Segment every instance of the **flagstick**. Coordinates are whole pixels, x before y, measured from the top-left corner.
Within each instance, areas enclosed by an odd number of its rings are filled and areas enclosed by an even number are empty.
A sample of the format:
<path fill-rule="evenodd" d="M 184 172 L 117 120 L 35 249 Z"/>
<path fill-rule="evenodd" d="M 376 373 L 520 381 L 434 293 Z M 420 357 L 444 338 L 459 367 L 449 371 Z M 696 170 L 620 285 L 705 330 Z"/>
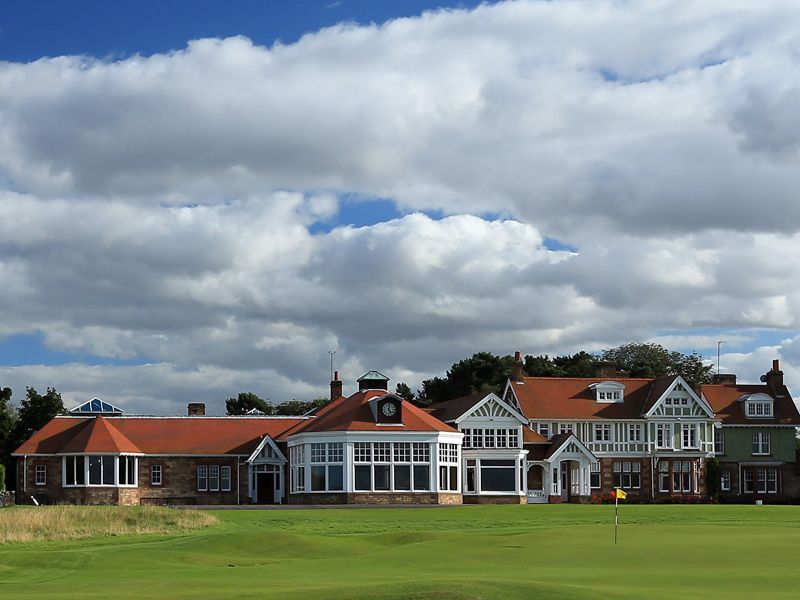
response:
<path fill-rule="evenodd" d="M 614 543 L 616 546 L 617 542 L 617 538 L 618 518 L 618 494 L 615 493 L 615 518 L 614 539 Z"/>

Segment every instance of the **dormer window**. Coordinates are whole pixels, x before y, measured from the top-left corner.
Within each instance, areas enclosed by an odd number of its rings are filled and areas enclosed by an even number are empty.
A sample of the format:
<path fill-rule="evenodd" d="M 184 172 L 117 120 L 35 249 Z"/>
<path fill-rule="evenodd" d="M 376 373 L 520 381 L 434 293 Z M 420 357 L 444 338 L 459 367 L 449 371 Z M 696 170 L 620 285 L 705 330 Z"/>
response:
<path fill-rule="evenodd" d="M 747 418 L 773 418 L 773 398 L 766 394 L 758 393 L 743 396 L 740 400 L 744 401 L 745 414 Z"/>
<path fill-rule="evenodd" d="M 624 399 L 624 384 L 613 381 L 605 381 L 590 385 L 589 388 L 594 391 L 595 395 L 596 401 L 602 403 L 613 403 L 622 402 Z"/>

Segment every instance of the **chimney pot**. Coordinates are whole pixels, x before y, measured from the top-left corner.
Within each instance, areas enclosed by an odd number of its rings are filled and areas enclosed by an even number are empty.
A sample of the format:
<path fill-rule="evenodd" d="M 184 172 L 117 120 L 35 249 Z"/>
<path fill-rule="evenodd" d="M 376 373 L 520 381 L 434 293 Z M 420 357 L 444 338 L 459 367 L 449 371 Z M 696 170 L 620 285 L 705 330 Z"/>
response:
<path fill-rule="evenodd" d="M 189 403 L 187 406 L 187 412 L 188 416 L 205 416 L 205 403 Z"/>
<path fill-rule="evenodd" d="M 343 384 L 339 377 L 339 372 L 335 370 L 333 379 L 330 383 L 330 400 L 332 401 L 342 397 L 343 393 Z"/>
<path fill-rule="evenodd" d="M 773 359 L 772 369 L 762 378 L 766 383 L 769 392 L 775 397 L 782 396 L 783 394 L 783 373 L 779 367 L 779 359 Z"/>
<path fill-rule="evenodd" d="M 523 382 L 523 371 L 524 363 L 522 360 L 520 351 L 515 351 L 514 358 L 514 362 L 512 367 L 511 380 L 513 382 Z"/>
<path fill-rule="evenodd" d="M 731 373 L 731 374 L 726 373 L 724 374 L 717 374 L 713 375 L 712 379 L 712 383 L 720 385 L 726 385 L 735 386 L 737 381 L 736 375 Z"/>

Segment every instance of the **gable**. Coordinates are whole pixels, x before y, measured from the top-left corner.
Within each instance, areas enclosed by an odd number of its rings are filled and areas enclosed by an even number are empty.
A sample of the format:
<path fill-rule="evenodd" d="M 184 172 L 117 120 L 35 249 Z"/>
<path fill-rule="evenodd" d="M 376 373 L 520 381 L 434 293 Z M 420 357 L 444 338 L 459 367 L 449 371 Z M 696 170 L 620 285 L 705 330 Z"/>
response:
<path fill-rule="evenodd" d="M 706 401 L 696 394 L 692 388 L 678 375 L 674 380 L 654 403 L 644 416 L 649 417 L 695 417 L 714 418 L 714 412 Z"/>
<path fill-rule="evenodd" d="M 496 394 L 490 393 L 482 400 L 473 406 L 463 414 L 455 419 L 455 423 L 460 424 L 465 421 L 469 420 L 492 421 L 502 419 L 517 421 L 522 424 L 527 424 L 527 419 L 514 408 L 499 398 Z"/>
<path fill-rule="evenodd" d="M 284 464 L 286 461 L 286 457 L 278 448 L 270 436 L 266 435 L 246 461 L 249 463 L 277 463 Z"/>

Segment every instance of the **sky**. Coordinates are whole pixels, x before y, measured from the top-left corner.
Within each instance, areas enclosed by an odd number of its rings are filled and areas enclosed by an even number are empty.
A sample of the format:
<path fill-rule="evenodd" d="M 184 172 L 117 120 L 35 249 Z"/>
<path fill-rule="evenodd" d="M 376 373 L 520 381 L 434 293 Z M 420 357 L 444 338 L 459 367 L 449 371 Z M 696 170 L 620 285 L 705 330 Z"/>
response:
<path fill-rule="evenodd" d="M 18 402 L 27 386 L 57 388 L 69 406 L 97 396 L 132 413 L 182 414 L 188 401 L 206 401 L 209 413 L 222 414 L 225 399 L 247 390 L 276 402 L 327 395 L 332 355 L 348 392 L 362 373 L 374 368 L 413 387 L 476 351 L 554 355 L 607 348 L 630 342 L 654 342 L 716 362 L 718 342 L 722 339 L 720 369 L 753 383 L 779 358 L 791 390 L 800 395 L 800 168 L 799 5 L 792 0 L 755 3 L 747 1 L 448 2 L 309 2 L 4 2 L 0 26 L 0 386 L 11 386 Z"/>

